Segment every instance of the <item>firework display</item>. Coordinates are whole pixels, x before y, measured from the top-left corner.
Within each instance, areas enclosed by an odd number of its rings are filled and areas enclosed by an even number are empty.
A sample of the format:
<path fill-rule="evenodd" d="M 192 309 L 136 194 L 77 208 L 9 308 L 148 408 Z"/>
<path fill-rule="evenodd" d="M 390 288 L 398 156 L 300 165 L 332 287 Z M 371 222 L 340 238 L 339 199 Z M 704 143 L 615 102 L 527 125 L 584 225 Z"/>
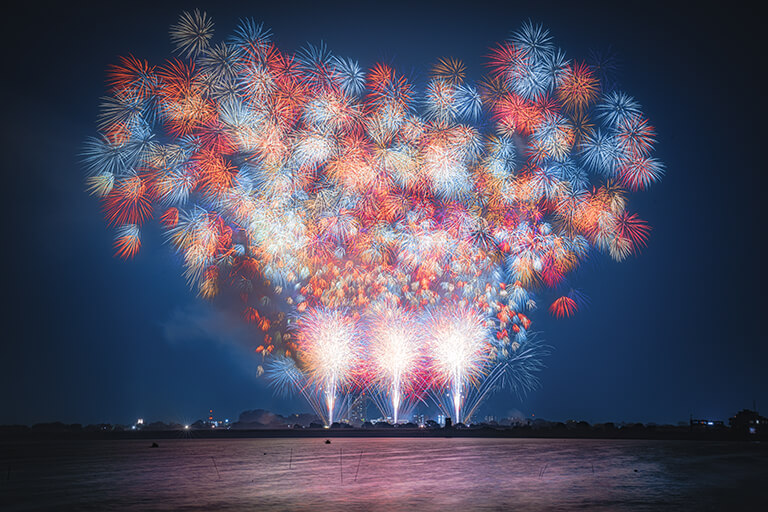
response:
<path fill-rule="evenodd" d="M 183 262 L 184 276 L 202 298 L 236 297 L 244 320 L 255 325 L 254 347 L 266 360 L 267 376 L 277 388 L 299 390 L 329 424 L 338 418 L 342 402 L 357 393 L 369 393 L 382 411 L 397 421 L 417 403 L 431 400 L 457 421 L 468 421 L 487 394 L 503 388 L 523 391 L 534 387 L 545 349 L 532 334 L 529 312 L 537 308 L 537 298 L 550 297 L 549 311 L 557 318 L 572 316 L 587 300 L 570 282 L 573 272 L 594 251 L 622 261 L 645 244 L 651 228 L 628 208 L 628 193 L 648 189 L 665 171 L 652 153 L 656 134 L 637 101 L 615 87 L 604 64 L 569 60 L 545 29 L 528 22 L 488 53 L 488 74 L 477 83 L 468 83 L 463 62 L 441 57 L 420 87 L 390 65 L 378 64 L 364 70 L 356 61 L 331 54 L 322 43 L 288 55 L 273 44 L 269 30 L 251 20 L 242 21 L 233 35 L 218 43 L 213 38 L 214 22 L 203 12 L 184 13 L 169 32 L 178 56 L 156 66 L 129 55 L 110 68 L 98 123 L 99 135 L 87 141 L 83 152 L 87 189 L 101 199 L 107 223 L 115 229 L 116 255 L 130 259 L 141 249 L 141 227 L 156 218 Z"/>

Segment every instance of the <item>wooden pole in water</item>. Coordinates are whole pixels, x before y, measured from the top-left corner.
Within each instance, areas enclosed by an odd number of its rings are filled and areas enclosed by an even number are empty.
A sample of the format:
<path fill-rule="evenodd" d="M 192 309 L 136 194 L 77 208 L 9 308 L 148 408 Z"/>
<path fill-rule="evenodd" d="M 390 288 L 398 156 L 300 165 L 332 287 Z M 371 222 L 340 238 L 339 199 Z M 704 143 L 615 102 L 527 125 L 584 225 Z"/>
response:
<path fill-rule="evenodd" d="M 343 485 L 343 467 L 342 460 L 343 448 L 340 448 L 340 456 L 339 460 L 340 466 L 340 480 Z"/>
<path fill-rule="evenodd" d="M 292 469 L 292 448 L 291 446 L 290 453 L 289 466 L 289 470 Z"/>
<path fill-rule="evenodd" d="M 212 461 L 213 461 L 214 467 L 216 471 L 218 479 L 220 480 L 220 476 L 219 471 L 216 464 L 215 459 L 212 455 L 211 457 Z"/>
<path fill-rule="evenodd" d="M 363 451 L 361 450 L 357 468 L 356 471 L 354 480 L 356 483 L 358 475 L 360 467 L 361 459 L 362 459 Z"/>

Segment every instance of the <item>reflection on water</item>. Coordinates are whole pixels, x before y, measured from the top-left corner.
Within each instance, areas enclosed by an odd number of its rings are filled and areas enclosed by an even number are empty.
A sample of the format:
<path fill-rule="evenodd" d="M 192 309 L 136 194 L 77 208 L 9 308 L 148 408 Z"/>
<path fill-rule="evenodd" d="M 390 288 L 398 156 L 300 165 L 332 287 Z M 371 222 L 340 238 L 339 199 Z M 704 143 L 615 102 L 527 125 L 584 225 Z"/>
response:
<path fill-rule="evenodd" d="M 1 510 L 184 510 L 386 510 L 567 510 L 578 508 L 593 510 L 720 510 L 768 498 L 763 480 L 768 473 L 768 451 L 765 446 L 743 444 L 663 441 L 507 439 L 336 439 L 326 445 L 323 439 L 197 439 L 158 440 L 159 448 L 150 448 L 151 440 L 117 441 L 2 442 L 0 505 Z"/>

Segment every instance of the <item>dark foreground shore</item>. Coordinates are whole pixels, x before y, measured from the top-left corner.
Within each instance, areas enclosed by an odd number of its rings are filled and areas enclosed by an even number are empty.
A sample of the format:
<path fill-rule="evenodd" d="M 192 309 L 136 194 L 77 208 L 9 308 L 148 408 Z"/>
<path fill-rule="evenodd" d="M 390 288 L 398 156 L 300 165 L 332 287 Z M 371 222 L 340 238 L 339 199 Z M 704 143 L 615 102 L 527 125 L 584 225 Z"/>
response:
<path fill-rule="evenodd" d="M 199 438 L 204 439 L 268 438 L 460 438 L 604 439 L 620 439 L 767 442 L 768 438 L 763 433 L 752 435 L 727 429 L 697 430 L 684 427 L 658 428 L 639 426 L 598 430 L 563 427 L 538 428 L 522 427 L 496 427 L 481 426 L 458 428 L 416 428 L 400 427 L 378 428 L 292 428 L 270 429 L 201 429 L 135 430 L 37 429 L 25 427 L 0 427 L 0 439 L 91 439 L 114 440 Z"/>

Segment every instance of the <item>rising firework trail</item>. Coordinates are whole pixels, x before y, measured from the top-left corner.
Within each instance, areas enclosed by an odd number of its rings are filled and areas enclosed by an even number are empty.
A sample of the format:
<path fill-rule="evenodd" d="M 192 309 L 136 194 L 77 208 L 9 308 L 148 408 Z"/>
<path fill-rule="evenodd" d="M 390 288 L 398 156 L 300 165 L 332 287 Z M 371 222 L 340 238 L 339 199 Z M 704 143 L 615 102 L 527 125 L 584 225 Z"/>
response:
<path fill-rule="evenodd" d="M 489 334 L 485 318 L 479 312 L 472 310 L 459 307 L 428 312 L 424 321 L 428 336 L 427 341 L 430 373 L 434 376 L 437 393 L 447 387 L 450 391 L 453 416 L 457 423 L 462 421 L 462 407 L 465 401 L 468 386 L 478 380 L 490 361 L 491 347 L 489 341 Z"/>
<path fill-rule="evenodd" d="M 299 357 L 309 370 L 309 381 L 325 398 L 327 424 L 332 424 L 338 397 L 353 379 L 353 373 L 356 369 L 360 355 L 356 325 L 350 317 L 338 310 L 314 309 L 307 312 L 298 321 Z"/>
<path fill-rule="evenodd" d="M 367 358 L 369 362 L 367 381 L 384 394 L 389 396 L 393 420 L 396 425 L 399 419 L 399 411 L 404 400 L 416 390 L 423 371 L 423 352 L 419 335 L 420 329 L 412 312 L 400 308 L 386 307 L 377 307 L 370 313 L 367 334 Z"/>
<path fill-rule="evenodd" d="M 647 190 L 660 180 L 666 168 L 652 153 L 658 136 L 638 101 L 608 79 L 610 59 L 572 60 L 544 27 L 528 22 L 488 52 L 486 77 L 472 83 L 463 62 L 448 56 L 436 60 L 422 90 L 392 65 L 380 63 L 365 70 L 352 58 L 335 55 L 324 45 L 308 45 L 291 54 L 276 46 L 265 26 L 247 18 L 229 37 L 216 40 L 213 20 L 203 11 L 182 14 L 169 31 L 176 56 L 155 64 L 134 56 L 121 57 L 109 70 L 96 135 L 85 142 L 82 154 L 87 190 L 102 202 L 107 225 L 114 230 L 116 256 L 130 259 L 143 248 L 143 227 L 156 218 L 180 258 L 185 279 L 201 298 L 238 307 L 245 321 L 254 326 L 254 350 L 265 358 L 268 377 L 278 388 L 295 388 L 332 424 L 350 395 L 369 391 L 395 419 L 430 396 L 451 396 L 447 409 L 457 420 L 468 421 L 483 398 L 503 387 L 521 392 L 533 388 L 546 348 L 532 336 L 530 316 L 540 302 L 557 318 L 574 316 L 588 301 L 572 281 L 580 264 L 597 252 L 621 262 L 647 244 L 651 227 L 629 208 L 630 193 Z"/>

